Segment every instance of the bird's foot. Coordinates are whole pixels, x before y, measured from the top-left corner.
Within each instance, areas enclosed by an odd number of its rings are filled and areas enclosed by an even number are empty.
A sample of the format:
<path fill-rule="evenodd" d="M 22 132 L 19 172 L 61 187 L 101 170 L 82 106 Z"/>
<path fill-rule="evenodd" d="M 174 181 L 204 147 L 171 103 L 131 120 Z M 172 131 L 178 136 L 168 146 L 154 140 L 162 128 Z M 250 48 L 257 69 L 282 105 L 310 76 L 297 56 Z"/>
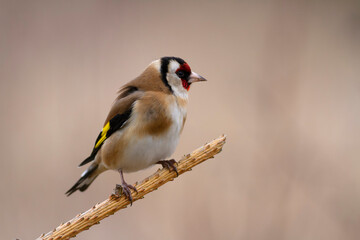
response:
<path fill-rule="evenodd" d="M 125 183 L 121 184 L 116 184 L 116 186 L 114 190 L 114 194 L 119 197 L 124 194 L 127 199 L 131 202 L 131 206 L 133 201 L 132 195 L 130 189 L 134 190 L 137 194 L 138 193 L 137 188 L 129 184 Z"/>
<path fill-rule="evenodd" d="M 163 168 L 166 168 L 170 170 L 170 171 L 172 170 L 176 172 L 177 176 L 179 176 L 179 174 L 176 166 L 174 165 L 178 163 L 173 159 L 169 160 L 162 160 L 157 162 L 157 164 L 161 164 Z"/>

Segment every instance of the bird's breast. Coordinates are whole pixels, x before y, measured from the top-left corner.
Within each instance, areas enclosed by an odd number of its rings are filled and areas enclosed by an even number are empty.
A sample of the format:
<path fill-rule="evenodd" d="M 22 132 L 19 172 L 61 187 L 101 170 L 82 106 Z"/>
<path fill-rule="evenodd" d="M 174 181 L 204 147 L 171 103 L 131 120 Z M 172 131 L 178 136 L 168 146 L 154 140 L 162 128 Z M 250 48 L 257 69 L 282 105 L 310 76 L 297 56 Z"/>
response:
<path fill-rule="evenodd" d="M 187 100 L 185 99 L 176 98 L 175 96 L 156 93 L 151 93 L 153 94 L 149 94 L 137 102 L 134 107 L 132 118 L 132 127 L 135 132 L 137 132 L 137 135 L 148 135 L 156 137 L 161 137 L 162 135 L 166 135 L 170 132 L 176 134 L 180 134 L 181 130 L 186 119 L 187 110 L 186 112 Z"/>
<path fill-rule="evenodd" d="M 148 167 L 154 164 L 159 160 L 163 160 L 171 156 L 174 152 L 178 143 L 180 134 L 186 119 L 186 101 L 180 102 L 174 98 L 165 99 L 153 99 L 151 104 L 134 106 L 134 115 L 132 116 L 133 120 L 128 129 L 127 133 L 124 133 L 128 143 L 126 149 L 120 162 L 120 168 L 127 172 L 137 171 Z M 161 104 L 158 102 L 162 100 L 166 100 Z"/>

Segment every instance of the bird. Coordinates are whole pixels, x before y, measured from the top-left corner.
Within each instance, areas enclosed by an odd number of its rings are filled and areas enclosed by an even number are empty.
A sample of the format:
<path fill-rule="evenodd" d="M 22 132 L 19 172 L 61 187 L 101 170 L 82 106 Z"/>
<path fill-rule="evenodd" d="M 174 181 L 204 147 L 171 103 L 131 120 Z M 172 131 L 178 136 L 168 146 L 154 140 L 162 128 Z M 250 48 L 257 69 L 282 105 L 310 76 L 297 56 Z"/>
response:
<path fill-rule="evenodd" d="M 104 123 L 103 127 L 96 140 L 90 156 L 80 163 L 79 167 L 90 164 L 88 168 L 83 172 L 80 178 L 65 194 L 69 196 L 78 190 L 82 192 L 86 190 L 95 179 L 102 173 L 108 170 L 114 170 L 119 172 L 121 179 L 121 184 L 116 184 L 115 191 L 117 195 L 123 194 L 132 203 L 133 199 L 130 188 L 136 192 L 136 187 L 127 183 L 124 178 L 124 173 L 134 172 L 145 169 L 156 164 L 160 164 L 171 171 L 178 173 L 175 159 L 165 160 L 174 153 L 187 117 L 188 92 L 192 83 L 206 81 L 204 77 L 192 71 L 187 62 L 178 57 L 163 57 L 150 63 L 140 75 L 120 88 L 117 97 L 113 103 Z"/>

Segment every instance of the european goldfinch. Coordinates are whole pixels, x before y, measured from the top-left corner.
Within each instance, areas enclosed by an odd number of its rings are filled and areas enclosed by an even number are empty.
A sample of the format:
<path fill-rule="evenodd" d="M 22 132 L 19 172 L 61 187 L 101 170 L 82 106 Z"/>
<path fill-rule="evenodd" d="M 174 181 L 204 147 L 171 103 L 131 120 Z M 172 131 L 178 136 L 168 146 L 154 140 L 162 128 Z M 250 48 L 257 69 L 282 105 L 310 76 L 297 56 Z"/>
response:
<path fill-rule="evenodd" d="M 98 175 L 107 170 L 115 170 L 119 172 L 121 177 L 121 184 L 116 187 L 121 188 L 124 195 L 132 202 L 131 189 L 137 191 L 135 187 L 125 182 L 123 172 L 132 172 L 144 169 L 155 164 L 160 164 L 170 170 L 177 171 L 174 160 L 164 160 L 173 154 L 177 145 L 186 120 L 189 88 L 192 83 L 207 80 L 191 70 L 189 66 L 183 59 L 175 57 L 164 57 L 154 61 L 144 70 L 142 74 L 122 87 L 119 91 L 107 117 L 102 130 L 96 139 L 94 147 L 90 156 L 80 163 L 79 167 L 91 162 L 90 166 L 83 172 L 80 179 L 65 193 L 69 196 L 77 190 L 85 191 Z"/>

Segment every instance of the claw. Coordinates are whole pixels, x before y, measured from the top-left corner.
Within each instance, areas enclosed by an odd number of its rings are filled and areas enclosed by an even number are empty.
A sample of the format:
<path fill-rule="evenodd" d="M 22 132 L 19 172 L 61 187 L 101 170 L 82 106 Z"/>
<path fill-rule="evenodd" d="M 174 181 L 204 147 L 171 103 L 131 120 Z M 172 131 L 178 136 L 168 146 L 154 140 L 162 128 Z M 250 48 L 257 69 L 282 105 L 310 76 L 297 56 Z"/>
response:
<path fill-rule="evenodd" d="M 122 170 L 119 170 L 119 172 L 121 176 L 122 184 L 116 184 L 116 186 L 114 190 L 114 194 L 118 196 L 119 197 L 123 194 L 124 194 L 126 198 L 130 201 L 132 207 L 133 200 L 132 196 L 131 191 L 130 189 L 134 190 L 137 194 L 138 193 L 137 188 L 129 184 L 126 183 L 123 176 Z"/>
<path fill-rule="evenodd" d="M 170 170 L 170 171 L 172 170 L 176 172 L 177 176 L 179 176 L 179 174 L 176 166 L 174 165 L 178 163 L 173 159 L 169 160 L 162 160 L 157 162 L 157 164 L 161 164 L 163 168 L 166 168 Z"/>

